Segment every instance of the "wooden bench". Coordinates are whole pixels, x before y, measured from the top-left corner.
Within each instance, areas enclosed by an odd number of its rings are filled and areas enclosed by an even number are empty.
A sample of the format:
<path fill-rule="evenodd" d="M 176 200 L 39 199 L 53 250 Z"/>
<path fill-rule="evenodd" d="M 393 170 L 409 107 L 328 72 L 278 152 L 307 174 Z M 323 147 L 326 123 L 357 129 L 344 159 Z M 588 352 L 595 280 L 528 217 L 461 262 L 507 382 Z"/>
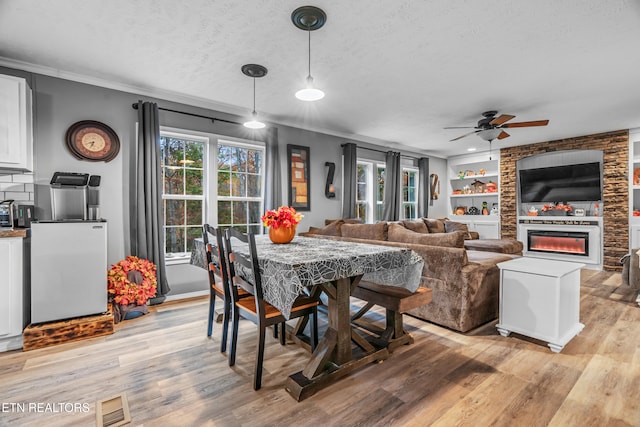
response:
<path fill-rule="evenodd" d="M 371 282 L 361 281 L 351 295 L 368 303 L 350 318 L 353 324 L 365 330 L 374 334 L 373 341 L 378 345 L 387 347 L 390 352 L 400 345 L 410 344 L 414 342 L 413 337 L 403 328 L 402 314 L 409 310 L 430 303 L 432 299 L 432 289 L 421 287 L 413 293 L 403 288 L 381 285 Z M 375 305 L 386 308 L 386 328 L 382 329 L 361 318 Z"/>

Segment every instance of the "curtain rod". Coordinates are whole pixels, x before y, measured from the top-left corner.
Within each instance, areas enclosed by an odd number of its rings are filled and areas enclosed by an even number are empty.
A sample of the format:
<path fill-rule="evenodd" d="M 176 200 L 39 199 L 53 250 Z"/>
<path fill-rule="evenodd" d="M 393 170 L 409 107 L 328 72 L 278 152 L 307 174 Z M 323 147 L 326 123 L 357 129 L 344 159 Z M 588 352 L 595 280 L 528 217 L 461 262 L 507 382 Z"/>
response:
<path fill-rule="evenodd" d="M 218 121 L 232 124 L 241 125 L 241 123 L 218 118 L 201 115 L 193 113 L 185 112 L 166 108 L 158 107 L 159 110 L 175 113 L 180 114 L 196 117 L 212 120 L 213 122 Z M 132 104 L 132 108 L 136 110 L 138 109 L 138 103 Z"/>
<path fill-rule="evenodd" d="M 357 146 L 356 144 L 356 148 L 361 149 L 373 151 L 385 154 L 389 151 L 393 151 L 391 150 L 389 150 L 385 151 L 377 149 L 365 147 Z M 419 160 L 420 158 L 408 155 L 402 154 L 401 152 L 401 156 L 406 158 L 410 158 L 415 160 Z M 344 147 L 344 144 L 342 144 L 341 147 Z"/>

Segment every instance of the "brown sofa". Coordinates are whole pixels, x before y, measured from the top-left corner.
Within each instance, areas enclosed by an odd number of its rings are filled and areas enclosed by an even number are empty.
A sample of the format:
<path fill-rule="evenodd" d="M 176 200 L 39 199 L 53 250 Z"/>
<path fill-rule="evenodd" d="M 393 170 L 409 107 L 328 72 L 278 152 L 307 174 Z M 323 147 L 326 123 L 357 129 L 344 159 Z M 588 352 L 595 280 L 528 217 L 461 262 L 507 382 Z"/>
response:
<path fill-rule="evenodd" d="M 409 311 L 408 314 L 461 332 L 466 332 L 478 326 L 497 318 L 499 307 L 499 270 L 495 264 L 511 259 L 517 255 L 483 251 L 467 250 L 464 246 L 468 233 L 462 230 L 438 233 L 430 233 L 420 225 L 419 221 L 426 225 L 424 220 L 369 224 L 346 223 L 342 220 L 336 220 L 321 228 L 310 227 L 309 232 L 300 234 L 308 237 L 332 239 L 410 248 L 422 257 L 425 262 L 420 285 L 432 289 L 432 302 L 421 307 Z"/>

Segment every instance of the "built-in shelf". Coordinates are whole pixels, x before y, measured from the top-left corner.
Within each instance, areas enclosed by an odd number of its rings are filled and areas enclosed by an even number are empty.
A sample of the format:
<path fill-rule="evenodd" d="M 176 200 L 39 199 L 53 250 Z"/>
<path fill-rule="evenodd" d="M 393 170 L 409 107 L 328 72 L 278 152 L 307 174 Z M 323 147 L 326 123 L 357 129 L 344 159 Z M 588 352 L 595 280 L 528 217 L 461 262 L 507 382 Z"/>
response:
<path fill-rule="evenodd" d="M 466 221 L 472 230 L 474 226 L 485 227 L 487 220 L 497 223 L 489 230 L 483 231 L 490 237 L 499 237 L 499 215 L 495 215 L 489 220 L 489 216 L 475 215 L 454 215 L 461 207 L 467 212 L 473 208 L 481 213 L 485 201 L 488 209 L 499 208 L 499 159 L 497 155 L 491 158 L 487 152 L 453 157 L 449 158 L 448 163 L 449 212 L 451 216 Z M 484 192 L 490 182 L 497 191 Z M 462 192 L 454 195 L 454 191 Z M 469 192 L 474 190 L 478 192 Z"/>
<path fill-rule="evenodd" d="M 498 174 L 496 173 L 486 173 L 488 174 L 480 175 L 469 175 L 462 177 L 464 178 L 456 177 L 452 178 L 453 181 L 457 180 L 456 179 L 461 181 L 466 180 L 478 180 L 492 178 L 498 178 Z"/>
<path fill-rule="evenodd" d="M 454 194 L 449 197 L 453 198 L 465 198 L 486 197 L 497 197 L 499 193 L 496 192 L 492 193 L 482 193 L 462 194 Z"/>

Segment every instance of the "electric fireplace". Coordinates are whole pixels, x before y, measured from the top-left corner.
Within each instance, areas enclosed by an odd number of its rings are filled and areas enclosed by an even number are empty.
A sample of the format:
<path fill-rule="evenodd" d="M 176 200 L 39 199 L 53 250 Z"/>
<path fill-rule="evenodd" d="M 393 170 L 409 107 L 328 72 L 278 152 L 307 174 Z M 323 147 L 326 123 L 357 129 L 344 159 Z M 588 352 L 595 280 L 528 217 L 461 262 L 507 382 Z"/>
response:
<path fill-rule="evenodd" d="M 554 217 L 553 219 L 531 218 L 520 218 L 518 229 L 518 238 L 523 244 L 523 256 L 584 263 L 589 268 L 602 269 L 602 231 L 601 218 L 595 219 L 577 219 L 573 217 Z"/>
<path fill-rule="evenodd" d="M 547 231 L 539 230 L 527 230 L 527 251 L 573 255 L 589 257 L 589 232 L 583 232 Z"/>

